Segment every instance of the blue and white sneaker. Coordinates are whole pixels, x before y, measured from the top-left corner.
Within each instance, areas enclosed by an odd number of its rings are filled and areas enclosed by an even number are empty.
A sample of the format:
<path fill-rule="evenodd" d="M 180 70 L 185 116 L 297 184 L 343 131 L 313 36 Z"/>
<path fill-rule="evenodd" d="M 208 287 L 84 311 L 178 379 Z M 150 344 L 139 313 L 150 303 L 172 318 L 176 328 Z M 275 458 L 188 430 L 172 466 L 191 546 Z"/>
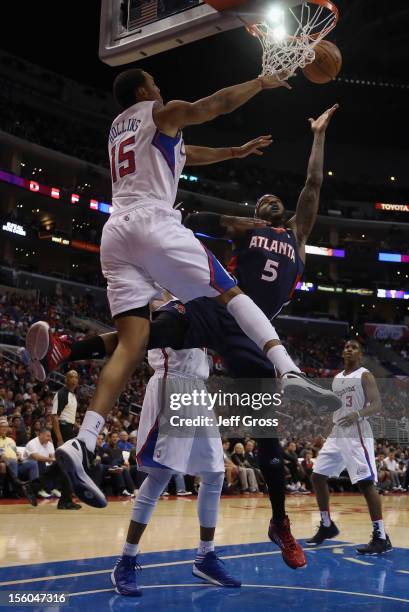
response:
<path fill-rule="evenodd" d="M 80 500 L 89 505 L 98 508 L 103 508 L 107 506 L 107 501 L 105 495 L 97 486 L 89 475 L 90 471 L 93 454 L 87 448 L 84 441 L 75 438 L 67 441 L 55 451 L 56 460 L 59 466 L 68 477 L 72 487 L 76 495 Z"/>
<path fill-rule="evenodd" d="M 142 591 L 138 586 L 136 580 L 136 571 L 139 571 L 143 568 L 136 562 L 136 557 L 124 555 L 118 559 L 111 574 L 111 581 L 117 593 L 121 595 L 134 597 L 142 595 Z"/>
<path fill-rule="evenodd" d="M 241 581 L 235 579 L 227 573 L 224 567 L 224 562 L 218 557 L 214 551 L 206 553 L 203 560 L 198 561 L 196 560 L 193 565 L 192 574 L 214 585 L 228 587 L 235 587 L 233 588 L 241 587 Z"/>

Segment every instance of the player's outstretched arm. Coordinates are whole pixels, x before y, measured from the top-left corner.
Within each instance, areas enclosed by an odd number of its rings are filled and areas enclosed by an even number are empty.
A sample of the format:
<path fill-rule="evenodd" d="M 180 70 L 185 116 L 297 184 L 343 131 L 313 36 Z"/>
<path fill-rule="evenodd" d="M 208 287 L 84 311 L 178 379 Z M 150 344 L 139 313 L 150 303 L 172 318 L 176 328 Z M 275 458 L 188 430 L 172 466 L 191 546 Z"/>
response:
<path fill-rule="evenodd" d="M 214 148 L 205 147 L 190 145 L 186 145 L 185 149 L 186 153 L 186 166 L 203 165 L 208 165 L 228 160 L 245 158 L 253 154 L 260 156 L 263 155 L 263 149 L 271 145 L 272 141 L 271 135 L 265 135 L 254 139 L 238 147 Z"/>
<path fill-rule="evenodd" d="M 260 219 L 255 219 L 244 217 L 239 217 L 224 215 L 219 215 L 216 213 L 196 213 L 188 215 L 184 221 L 184 225 L 196 233 L 205 233 L 216 238 L 224 238 L 233 239 L 241 237 L 247 232 L 253 230 L 258 227 L 264 227 L 270 224 L 268 222 Z"/>
<path fill-rule="evenodd" d="M 210 121 L 223 114 L 229 114 L 244 104 L 264 89 L 272 89 L 280 87 L 292 88 L 285 80 L 286 74 L 279 73 L 275 75 L 260 76 L 250 81 L 222 89 L 207 97 L 193 103 L 177 100 L 172 101 L 162 107 L 154 108 L 153 117 L 156 125 L 164 133 L 173 136 L 177 130 L 190 125 L 197 125 Z"/>
<path fill-rule="evenodd" d="M 371 415 L 380 413 L 382 410 L 382 402 L 378 387 L 375 378 L 371 372 L 364 372 L 361 379 L 363 388 L 367 402 L 364 408 L 358 412 L 354 412 L 345 416 L 338 421 L 339 425 L 347 427 L 358 421 L 361 417 L 367 417 Z"/>
<path fill-rule="evenodd" d="M 314 136 L 313 143 L 308 165 L 307 176 L 306 182 L 298 200 L 295 216 L 291 221 L 294 227 L 298 242 L 301 246 L 305 244 L 314 226 L 318 212 L 319 204 L 320 192 L 323 180 L 324 150 L 326 130 L 333 115 L 338 108 L 337 103 L 315 120 L 310 118 L 309 120 Z"/>

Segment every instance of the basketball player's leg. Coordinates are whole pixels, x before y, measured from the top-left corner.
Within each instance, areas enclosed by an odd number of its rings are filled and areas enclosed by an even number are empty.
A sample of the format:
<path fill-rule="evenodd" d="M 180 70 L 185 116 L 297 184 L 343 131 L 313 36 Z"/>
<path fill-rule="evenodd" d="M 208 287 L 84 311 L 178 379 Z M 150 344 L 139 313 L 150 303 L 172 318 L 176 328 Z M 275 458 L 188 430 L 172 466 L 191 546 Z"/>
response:
<path fill-rule="evenodd" d="M 314 546 L 319 545 L 326 539 L 332 538 L 339 534 L 339 530 L 331 518 L 330 511 L 330 497 L 328 485 L 328 478 L 332 476 L 338 476 L 345 467 L 343 456 L 335 438 L 330 436 L 327 439 L 319 454 L 315 464 L 312 476 L 312 484 L 316 495 L 316 499 L 321 518 L 318 530 L 314 536 L 306 541 L 307 545 Z"/>
<path fill-rule="evenodd" d="M 361 430 L 370 429 L 367 423 L 363 421 L 362 425 L 358 425 L 358 435 L 353 434 L 344 437 L 340 442 L 343 451 L 345 462 L 352 484 L 356 484 L 365 498 L 373 527 L 372 538 L 368 544 L 357 548 L 357 553 L 370 555 L 385 553 L 392 549 L 390 541 L 385 529 L 382 512 L 382 505 L 381 498 L 375 487 L 375 483 L 377 479 L 377 473 L 374 448 L 374 441 L 372 435 L 364 437 Z"/>
<path fill-rule="evenodd" d="M 101 246 L 101 262 L 104 275 L 108 282 L 108 297 L 111 313 L 116 325 L 118 334 L 118 343 L 110 359 L 103 369 L 99 377 L 95 392 L 84 418 L 77 438 L 66 443 L 57 449 L 56 458 L 62 469 L 67 473 L 76 494 L 85 503 L 98 507 L 104 507 L 107 503 L 105 497 L 95 484 L 89 475 L 90 459 L 88 455 L 94 451 L 97 437 L 104 425 L 105 418 L 114 406 L 132 373 L 145 355 L 149 335 L 150 317 L 148 304 L 158 292 L 152 280 L 140 266 L 130 262 L 132 258 L 137 259 L 131 225 L 127 225 L 128 215 L 124 219 L 109 221 L 104 228 Z M 120 224 L 125 224 L 126 232 Z"/>
<path fill-rule="evenodd" d="M 115 321 L 118 332 L 118 342 L 109 360 L 101 371 L 95 391 L 77 437 L 84 441 L 89 451 L 93 452 L 95 448 L 96 438 L 101 429 L 101 416 L 104 424 L 105 419 L 115 404 L 132 374 L 144 358 L 149 335 L 149 308 L 135 309 L 132 313 L 125 316 L 118 316 Z M 100 423 L 97 428 L 96 422 Z"/>
<path fill-rule="evenodd" d="M 392 546 L 388 535 L 385 531 L 385 528 L 382 511 L 382 503 L 381 498 L 372 480 L 361 480 L 357 484 L 366 501 L 373 527 L 373 533 L 370 542 L 366 545 L 357 548 L 357 553 L 370 555 L 377 554 L 381 554 L 392 550 Z"/>
<path fill-rule="evenodd" d="M 228 574 L 215 553 L 215 534 L 220 504 L 220 499 L 224 478 L 224 472 L 204 472 L 200 473 L 201 480 L 200 484 L 197 505 L 197 509 L 200 528 L 200 539 L 192 571 L 193 575 L 206 580 L 211 583 L 219 586 L 236 587 L 240 587 L 242 583 Z"/>
<path fill-rule="evenodd" d="M 67 475 L 76 494 L 83 502 L 96 507 L 104 507 L 107 503 L 105 496 L 92 480 L 90 473 L 91 455 L 94 451 L 97 437 L 104 425 L 105 419 L 114 406 L 132 373 L 145 355 L 149 334 L 149 307 L 142 307 L 126 313 L 123 317 L 119 316 L 116 321 L 118 332 L 118 343 L 110 359 L 102 370 L 98 380 L 95 392 L 83 420 L 77 437 L 65 443 L 56 450 L 56 458 L 59 465 Z"/>
<path fill-rule="evenodd" d="M 283 451 L 278 438 L 256 438 L 258 453 L 258 458 L 260 469 L 268 488 L 268 493 L 272 509 L 272 517 L 269 523 L 268 532 L 268 536 L 270 540 L 279 546 L 282 552 L 282 557 L 285 563 L 293 569 L 305 567 L 307 563 L 304 552 L 300 544 L 296 541 L 291 532 L 290 520 L 286 513 L 285 504 L 285 481 Z"/>
<path fill-rule="evenodd" d="M 377 491 L 375 486 L 372 480 L 362 480 L 357 483 L 359 489 L 362 494 L 365 498 L 367 504 L 370 517 L 373 522 L 378 522 L 383 520 L 382 512 L 382 503 L 381 498 Z"/>
<path fill-rule="evenodd" d="M 137 557 L 139 553 L 139 543 L 156 507 L 158 501 L 161 495 L 167 486 L 173 473 L 170 469 L 152 469 L 143 482 L 134 503 L 132 514 L 132 518 L 129 525 L 126 539 L 121 556 L 118 560 L 111 575 L 111 581 L 117 593 L 128 596 L 139 596 L 143 593 L 138 586 L 136 577 Z"/>
<path fill-rule="evenodd" d="M 32 331 L 30 349 L 27 348 L 27 355 L 22 355 L 23 359 L 32 371 L 35 377 L 42 382 L 51 372 L 58 369 L 64 364 L 81 360 L 102 359 L 112 355 L 118 343 L 118 331 L 111 332 L 79 340 L 73 340 L 64 335 L 52 334 L 47 323 L 43 321 L 32 324 L 30 330 Z M 168 347 L 178 350 L 185 347 L 186 324 L 181 317 L 173 316 L 167 311 L 161 311 L 151 324 L 148 348 L 164 348 Z M 37 337 L 37 342 L 46 345 L 46 358 L 41 359 L 41 363 L 31 356 L 37 347 L 33 337 Z M 188 348 L 199 348 L 205 345 L 202 343 Z M 39 338 L 40 333 L 43 337 Z"/>

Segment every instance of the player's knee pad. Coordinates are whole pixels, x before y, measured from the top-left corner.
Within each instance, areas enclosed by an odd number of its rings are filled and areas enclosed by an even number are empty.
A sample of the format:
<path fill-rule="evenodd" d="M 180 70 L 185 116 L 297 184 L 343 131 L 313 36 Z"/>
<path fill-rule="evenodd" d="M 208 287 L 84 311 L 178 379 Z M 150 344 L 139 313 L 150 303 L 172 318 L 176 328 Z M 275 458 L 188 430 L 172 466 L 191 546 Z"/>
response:
<path fill-rule="evenodd" d="M 202 479 L 200 485 L 198 499 L 198 512 L 199 522 L 202 527 L 212 528 L 216 526 L 221 494 L 224 478 L 224 472 L 205 472 L 200 474 Z"/>
<path fill-rule="evenodd" d="M 142 484 L 139 490 L 138 495 L 135 500 L 132 515 L 132 521 L 144 524 L 149 522 L 158 500 L 168 483 L 172 475 L 172 471 L 165 469 L 167 470 L 157 470 L 157 473 L 153 474 L 149 474 Z"/>

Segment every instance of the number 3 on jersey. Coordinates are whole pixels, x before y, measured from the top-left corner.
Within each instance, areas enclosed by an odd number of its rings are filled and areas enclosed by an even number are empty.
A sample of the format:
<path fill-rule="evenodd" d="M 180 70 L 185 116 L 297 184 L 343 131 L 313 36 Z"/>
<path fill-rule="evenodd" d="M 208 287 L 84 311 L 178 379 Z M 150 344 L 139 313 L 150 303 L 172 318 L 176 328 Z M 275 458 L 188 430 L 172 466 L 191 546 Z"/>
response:
<path fill-rule="evenodd" d="M 277 279 L 279 262 L 271 260 L 267 260 L 263 271 L 265 273 L 261 275 L 261 279 L 266 281 L 271 282 Z"/>
<path fill-rule="evenodd" d="M 119 173 L 119 178 L 123 178 L 125 176 L 134 172 L 136 168 L 135 163 L 135 153 L 133 149 L 127 151 L 126 149 L 135 144 L 135 135 L 121 142 L 121 143 L 118 149 L 118 161 L 116 158 L 116 150 L 118 146 L 114 145 L 111 150 L 111 171 L 113 183 L 116 183 L 118 179 L 117 172 L 117 166 Z"/>

